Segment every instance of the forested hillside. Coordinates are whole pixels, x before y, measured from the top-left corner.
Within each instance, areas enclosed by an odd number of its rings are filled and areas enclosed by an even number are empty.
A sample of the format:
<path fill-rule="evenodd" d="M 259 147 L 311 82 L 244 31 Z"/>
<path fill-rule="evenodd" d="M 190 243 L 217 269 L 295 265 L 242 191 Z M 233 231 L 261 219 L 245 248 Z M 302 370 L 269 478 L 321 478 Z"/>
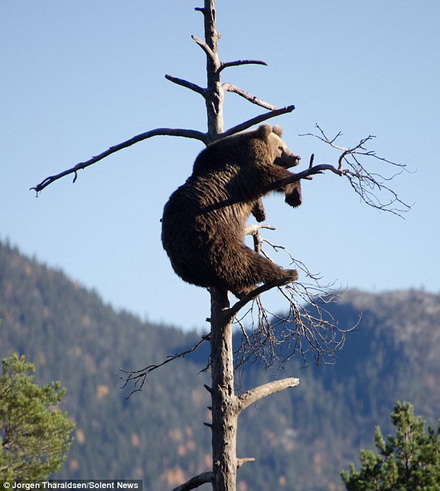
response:
<path fill-rule="evenodd" d="M 62 273 L 23 256 L 14 248 L 2 242 L 0 249 L 0 358 L 15 352 L 24 355 L 37 366 L 37 381 L 43 384 L 58 379 L 67 389 L 64 406 L 76 424 L 75 441 L 64 468 L 53 477 L 62 478 L 144 479 L 144 490 L 169 490 L 194 474 L 210 467 L 210 430 L 201 423 L 209 420 L 209 396 L 203 386 L 210 378 L 201 371 L 206 365 L 206 351 L 173 362 L 151 374 L 142 391 L 127 399 L 128 392 L 121 389 L 118 367 L 136 369 L 162 361 L 170 354 L 194 344 L 201 335 L 143 322 L 126 312 L 117 312 L 103 303 L 96 292 L 89 291 L 69 279 Z M 248 464 L 239 471 L 239 490 L 342 490 L 339 470 L 355 459 L 361 446 L 372 446 L 373 427 L 379 423 L 385 431 L 390 430 L 389 415 L 396 399 L 411 401 L 416 412 L 433 424 L 439 416 L 440 394 L 438 390 L 440 370 L 440 296 L 420 291 L 404 291 L 382 294 L 347 291 L 331 311 L 339 325 L 349 327 L 361 320 L 356 330 L 348 335 L 347 341 L 335 364 L 303 368 L 302 359 L 292 363 L 285 372 L 272 373 L 255 366 L 246 367 L 240 378 L 244 388 L 291 374 L 301 379 L 301 386 L 272 397 L 248 409 L 240 419 L 238 457 L 255 457 L 257 462 Z"/>

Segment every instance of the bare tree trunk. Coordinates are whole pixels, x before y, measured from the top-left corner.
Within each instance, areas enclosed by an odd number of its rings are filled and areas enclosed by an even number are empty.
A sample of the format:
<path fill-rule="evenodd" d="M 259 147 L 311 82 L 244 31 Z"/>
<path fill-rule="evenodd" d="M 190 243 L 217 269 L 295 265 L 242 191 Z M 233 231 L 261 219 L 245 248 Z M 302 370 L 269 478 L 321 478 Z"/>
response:
<path fill-rule="evenodd" d="M 221 65 L 218 53 L 218 45 L 219 35 L 216 29 L 215 16 L 216 18 L 215 4 L 215 0 L 205 0 L 203 12 L 204 16 L 204 26 L 207 60 L 207 88 L 205 100 L 207 111 L 207 118 L 208 134 L 210 138 L 214 138 L 223 132 L 223 112 L 224 92 L 221 82 Z"/>
<path fill-rule="evenodd" d="M 212 458 L 213 468 L 212 483 L 213 491 L 235 491 L 236 485 L 237 460 L 236 455 L 237 423 L 238 417 L 234 387 L 233 349 L 232 344 L 232 319 L 225 319 L 222 313 L 230 307 L 229 303 L 228 292 L 215 289 L 211 289 L 211 356 L 210 354 L 212 384 L 211 388 L 212 410 Z M 205 45 L 201 45 L 207 56 L 207 85 L 205 99 L 207 114 L 207 127 L 209 140 L 214 140 L 219 134 L 223 133 L 223 109 L 224 93 L 221 82 L 220 62 L 218 52 L 218 43 L 219 35 L 216 29 L 215 16 L 215 0 L 204 0 L 204 7 L 202 11 L 204 18 Z"/>
<path fill-rule="evenodd" d="M 212 485 L 213 491 L 236 491 L 237 468 L 246 462 L 255 459 L 237 459 L 236 448 L 237 439 L 238 417 L 241 411 L 257 400 L 285 388 L 295 386 L 300 382 L 296 379 L 287 379 L 276 386 L 269 384 L 261 391 L 260 387 L 238 397 L 235 395 L 232 335 L 232 324 L 234 316 L 229 303 L 228 292 L 211 288 L 211 333 L 210 337 L 211 349 L 210 361 L 212 384 L 210 389 L 212 409 Z M 205 43 L 193 37 L 205 52 L 207 59 L 207 86 L 204 95 L 207 112 L 208 142 L 214 141 L 223 131 L 223 106 L 225 90 L 221 82 L 221 72 L 226 65 L 221 63 L 218 53 L 218 43 L 219 35 L 216 29 L 215 18 L 215 0 L 204 0 L 204 8 L 197 9 L 204 14 Z M 254 63 L 255 60 L 233 62 L 231 65 L 238 64 Z"/>
<path fill-rule="evenodd" d="M 228 292 L 212 289 L 211 294 L 211 369 L 212 385 L 211 389 L 212 409 L 212 435 L 213 491 L 232 491 L 236 489 L 236 472 L 237 466 L 236 447 L 238 409 L 234 389 L 233 348 L 232 345 L 232 320 L 225 320 L 224 311 L 229 308 Z"/>

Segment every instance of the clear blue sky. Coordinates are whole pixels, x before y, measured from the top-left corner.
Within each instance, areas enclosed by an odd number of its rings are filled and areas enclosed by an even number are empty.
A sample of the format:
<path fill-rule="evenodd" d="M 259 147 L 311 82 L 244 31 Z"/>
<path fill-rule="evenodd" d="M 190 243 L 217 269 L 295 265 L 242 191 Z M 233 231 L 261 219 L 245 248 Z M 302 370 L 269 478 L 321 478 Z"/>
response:
<path fill-rule="evenodd" d="M 203 146 L 197 141 L 158 136 L 118 153 L 80 173 L 75 185 L 70 176 L 48 187 L 38 198 L 28 189 L 49 175 L 57 173 L 143 131 L 163 126 L 205 130 L 204 104 L 201 97 L 163 79 L 166 73 L 204 85 L 204 54 L 190 38 L 191 33 L 203 38 L 202 15 L 193 10 L 201 1 L 155 2 L 147 0 L 117 1 L 1 0 L 0 5 L 0 55 L 2 70 L 0 81 L 0 234 L 27 254 L 60 269 L 86 287 L 96 289 L 106 301 L 151 320 L 186 327 L 206 327 L 204 319 L 209 315 L 209 296 L 205 290 L 186 284 L 174 275 L 160 243 L 160 217 L 167 198 L 189 175 L 194 159 Z M 266 235 L 273 242 L 284 245 L 313 272 L 319 272 L 327 283 L 376 291 L 420 287 L 439 292 L 439 207 L 440 59 L 440 1 L 413 2 L 408 0 L 334 1 L 281 0 L 274 2 L 255 0 L 218 0 L 217 23 L 222 36 L 219 47 L 222 61 L 254 57 L 268 62 L 269 67 L 251 66 L 225 70 L 223 81 L 231 81 L 247 91 L 278 106 L 294 104 L 297 110 L 271 121 L 284 127 L 284 137 L 290 148 L 303 156 L 303 169 L 313 151 L 317 163 L 334 163 L 339 155 L 319 142 L 297 135 L 313 131 L 317 122 L 330 134 L 344 132 L 339 144 L 349 146 L 371 133 L 377 137 L 370 148 L 389 159 L 406 163 L 410 170 L 390 184 L 400 197 L 414 206 L 404 219 L 378 212 L 361 203 L 346 181 L 331 174 L 321 175 L 303 184 L 304 205 L 293 211 L 276 195 L 266 199 L 268 222 L 278 229 Z M 225 104 L 226 128 L 258 114 L 263 111 L 230 93 Z M 286 261 L 278 254 L 273 259 L 287 267 Z M 284 306 L 275 302 L 274 310 Z"/>

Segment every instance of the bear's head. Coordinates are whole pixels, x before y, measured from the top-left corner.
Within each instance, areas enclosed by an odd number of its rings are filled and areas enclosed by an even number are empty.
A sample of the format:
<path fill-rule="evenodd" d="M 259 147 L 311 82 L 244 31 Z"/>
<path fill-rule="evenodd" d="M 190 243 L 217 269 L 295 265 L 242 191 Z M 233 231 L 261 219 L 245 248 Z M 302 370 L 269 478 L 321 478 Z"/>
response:
<path fill-rule="evenodd" d="M 282 139 L 282 130 L 280 126 L 272 126 L 266 123 L 261 125 L 256 129 L 245 131 L 229 136 L 221 138 L 210 144 L 199 154 L 194 163 L 192 176 L 198 176 L 223 169 L 228 165 L 232 165 L 240 168 L 255 164 L 255 162 L 264 162 L 281 166 L 287 169 L 288 168 L 298 165 L 300 161 L 300 157 L 289 150 L 286 144 Z"/>
<path fill-rule="evenodd" d="M 266 141 L 271 151 L 274 163 L 285 168 L 297 166 L 300 162 L 301 157 L 297 155 L 290 150 L 282 139 L 282 128 L 277 125 L 272 127 L 268 124 L 263 124 L 257 129 L 260 138 Z"/>

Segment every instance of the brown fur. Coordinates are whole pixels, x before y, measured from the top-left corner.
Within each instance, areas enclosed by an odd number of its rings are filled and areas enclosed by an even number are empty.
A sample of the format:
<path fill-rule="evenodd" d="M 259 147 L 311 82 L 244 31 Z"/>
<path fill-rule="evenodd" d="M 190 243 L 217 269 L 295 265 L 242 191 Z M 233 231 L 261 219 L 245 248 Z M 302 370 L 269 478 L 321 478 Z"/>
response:
<path fill-rule="evenodd" d="M 293 281 L 297 279 L 297 270 L 285 270 L 244 245 L 244 224 L 251 213 L 264 218 L 264 209 L 260 200 L 273 182 L 292 175 L 286 168 L 299 164 L 299 157 L 291 152 L 281 138 L 281 129 L 265 124 L 256 129 L 219 140 L 209 146 L 200 153 L 194 164 L 193 172 L 186 182 L 173 193 L 165 207 L 162 222 L 162 242 L 176 273 L 185 281 L 206 288 L 213 287 L 230 290 L 239 298 L 255 288 L 257 284 L 288 277 Z M 285 187 L 286 201 L 293 206 L 298 206 L 301 202 L 299 181 Z"/>

